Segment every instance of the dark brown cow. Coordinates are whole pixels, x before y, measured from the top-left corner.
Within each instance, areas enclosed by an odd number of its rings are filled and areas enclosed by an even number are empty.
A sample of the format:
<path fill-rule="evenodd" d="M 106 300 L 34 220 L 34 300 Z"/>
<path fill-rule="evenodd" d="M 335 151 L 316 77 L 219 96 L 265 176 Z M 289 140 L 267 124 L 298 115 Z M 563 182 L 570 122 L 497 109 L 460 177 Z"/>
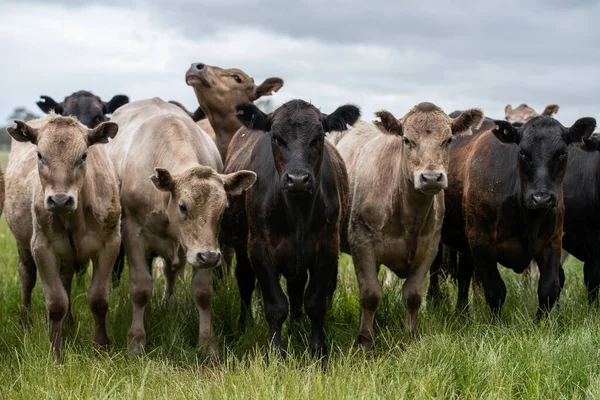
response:
<path fill-rule="evenodd" d="M 239 324 L 242 329 L 250 315 L 251 297 L 257 278 L 261 288 L 266 316 L 273 345 L 283 354 L 281 335 L 282 325 L 288 316 L 288 301 L 279 282 L 280 274 L 286 278 L 293 322 L 300 319 L 303 305 L 312 323 L 310 350 L 316 356 L 326 356 L 323 326 L 326 307 L 326 298 L 333 293 L 336 285 L 341 223 L 348 209 L 348 180 L 344 163 L 337 151 L 325 138 L 326 132 L 343 130 L 358 119 L 360 112 L 356 106 L 345 105 L 328 115 L 322 114 L 316 107 L 302 100 L 291 100 L 267 116 L 250 102 L 237 105 L 238 118 L 248 129 L 243 128 L 236 134 L 231 143 L 225 168 L 226 174 L 245 169 L 257 172 L 257 182 L 243 196 L 230 198 L 231 207 L 225 211 L 223 230 L 227 242 L 235 248 L 237 259 L 236 275 L 241 296 L 241 313 Z M 310 280 L 306 288 L 309 271 Z"/>
<path fill-rule="evenodd" d="M 561 285 L 559 274 L 564 208 L 562 187 L 567 163 L 568 146 L 590 135 L 596 126 L 593 118 L 581 118 L 570 128 L 566 128 L 553 118 L 543 116 L 534 118 L 519 128 L 505 121 L 495 121 L 499 128 L 475 136 L 459 138 L 451 145 L 450 184 L 446 192 L 446 211 L 442 232 L 443 244 L 459 251 L 458 279 L 459 283 L 458 309 L 466 308 L 471 277 L 474 271 L 483 285 L 487 302 L 494 314 L 499 317 L 506 295 L 506 288 L 498 270 L 497 262 L 521 274 L 533 258 L 538 264 L 541 272 L 538 289 L 539 304 L 538 317 L 552 308 L 559 296 Z"/>

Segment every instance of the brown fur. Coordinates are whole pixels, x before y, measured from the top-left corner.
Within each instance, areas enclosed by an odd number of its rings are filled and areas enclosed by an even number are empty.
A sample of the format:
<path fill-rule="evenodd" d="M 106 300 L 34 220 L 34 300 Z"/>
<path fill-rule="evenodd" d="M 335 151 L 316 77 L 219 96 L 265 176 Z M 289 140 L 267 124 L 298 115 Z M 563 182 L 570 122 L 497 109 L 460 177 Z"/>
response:
<path fill-rule="evenodd" d="M 344 248 L 352 254 L 360 290 L 361 306 L 361 323 L 358 341 L 368 348 L 372 347 L 374 314 L 382 295 L 382 288 L 377 278 L 378 266 L 384 264 L 399 276 L 406 279 L 403 289 L 403 297 L 407 312 L 407 328 L 410 334 L 417 334 L 417 315 L 421 300 L 425 276 L 437 252 L 444 211 L 445 174 L 449 164 L 449 150 L 447 145 L 454 134 L 469 133 L 471 128 L 479 125 L 483 119 L 482 111 L 474 109 L 466 111 L 455 119 L 450 118 L 438 107 L 430 103 L 421 103 L 411 110 L 399 121 L 389 112 L 381 111 L 376 114 L 381 120 L 377 127 L 363 122 L 358 123 L 338 141 L 337 148 L 347 164 L 350 181 L 351 206 L 347 239 L 343 240 Z M 439 173 L 442 177 L 433 189 L 419 184 L 418 179 L 424 174 Z M 389 134 L 382 134 L 379 130 L 388 130 Z"/>
<path fill-rule="evenodd" d="M 236 104 L 243 102 L 252 102 L 263 96 L 266 96 L 278 91 L 283 85 L 283 80 L 279 78 L 267 78 L 259 87 L 255 84 L 254 79 L 238 68 L 225 69 L 206 65 L 200 70 L 195 67 L 199 64 L 193 64 L 186 75 L 186 82 L 193 88 L 199 103 L 209 120 L 198 124 L 210 134 L 213 130 L 215 141 L 224 162 L 230 141 L 241 125 L 235 116 L 233 108 Z M 233 77 L 239 77 L 239 84 Z"/>
<path fill-rule="evenodd" d="M 510 104 L 505 107 L 505 118 L 508 122 L 515 123 L 524 123 L 537 116 L 543 115 L 546 116 L 552 116 L 557 113 L 559 109 L 559 105 L 548 105 L 545 109 L 541 114 L 537 112 L 532 108 L 526 104 L 522 104 L 517 107 L 514 110 Z"/>
<path fill-rule="evenodd" d="M 172 296 L 175 274 L 189 262 L 195 267 L 192 280 L 192 295 L 200 315 L 200 347 L 212 358 L 218 358 L 218 346 L 213 334 L 209 304 L 212 293 L 213 265 L 208 268 L 204 266 L 200 254 L 220 254 L 218 236 L 221 217 L 227 204 L 226 194 L 237 194 L 253 184 L 256 175 L 246 171 L 223 176 L 218 173 L 222 168 L 221 160 L 214 142 L 178 107 L 156 98 L 131 103 L 120 108 L 112 119 L 120 123 L 123 132 L 108 146 L 108 153 L 112 160 L 121 183 L 120 193 L 124 211 L 123 238 L 130 268 L 131 294 L 134 311 L 129 337 L 129 348 L 134 353 L 141 353 L 147 340 L 142 317 L 151 295 L 152 283 L 149 267 L 154 256 L 161 256 L 166 262 L 165 273 L 167 280 L 165 296 Z"/>
<path fill-rule="evenodd" d="M 109 344 L 105 326 L 111 271 L 119 249 L 120 241 L 120 209 L 117 184 L 104 149 L 93 143 L 101 143 L 110 135 L 116 134 L 116 124 L 103 123 L 93 130 L 88 129 L 72 117 L 52 115 L 8 129 L 11 135 L 19 139 L 12 141 L 6 178 L 6 191 L 7 195 L 6 220 L 17 241 L 22 292 L 22 318 L 28 319 L 31 301 L 31 292 L 35 283 L 36 265 L 40 273 L 47 308 L 51 321 L 51 341 L 57 357 L 61 358 L 62 344 L 62 324 L 65 317 L 70 315 L 70 288 L 74 272 L 87 266 L 90 259 L 94 262 L 94 271 L 88 292 L 88 302 L 94 316 L 96 329 L 94 343 L 104 346 Z M 74 197 L 74 211 L 66 214 L 55 214 L 48 211 L 48 195 L 67 193 Z M 87 148 L 87 159 L 82 163 L 81 158 Z M 24 130 L 30 134 L 24 137 Z M 38 162 L 38 154 L 43 158 Z"/>

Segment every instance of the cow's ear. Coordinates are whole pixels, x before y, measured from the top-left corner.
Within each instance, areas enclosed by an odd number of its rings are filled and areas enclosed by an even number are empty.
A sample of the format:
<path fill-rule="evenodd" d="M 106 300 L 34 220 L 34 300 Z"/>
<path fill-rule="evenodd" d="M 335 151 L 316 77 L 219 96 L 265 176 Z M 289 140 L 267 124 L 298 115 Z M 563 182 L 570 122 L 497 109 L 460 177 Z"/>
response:
<path fill-rule="evenodd" d="M 239 195 L 249 188 L 256 182 L 257 176 L 254 172 L 245 170 L 241 170 L 234 173 L 229 174 L 225 175 L 221 175 L 226 193 L 230 195 Z"/>
<path fill-rule="evenodd" d="M 521 135 L 520 128 L 516 128 L 510 123 L 506 121 L 502 120 L 494 120 L 494 123 L 498 126 L 491 131 L 501 142 L 506 143 L 510 143 L 519 144 L 521 139 Z"/>
<path fill-rule="evenodd" d="M 38 134 L 37 130 L 29 125 L 23 121 L 19 120 L 15 120 L 16 127 L 8 127 L 7 131 L 10 135 L 13 138 L 19 142 L 29 142 L 37 145 Z"/>
<path fill-rule="evenodd" d="M 99 124 L 96 128 L 88 130 L 87 139 L 87 143 L 89 147 L 95 144 L 101 143 L 103 144 L 108 143 L 109 138 L 114 138 L 117 133 L 119 128 L 118 124 L 114 122 L 106 121 Z"/>
<path fill-rule="evenodd" d="M 505 117 L 507 117 L 513 110 L 511 105 L 509 104 L 505 106 Z"/>
<path fill-rule="evenodd" d="M 57 114 L 63 115 L 63 110 L 62 103 L 57 103 L 55 100 L 48 96 L 43 95 L 39 97 L 43 100 L 36 102 L 36 103 L 41 110 L 45 113 L 48 114 L 53 111 Z"/>
<path fill-rule="evenodd" d="M 324 128 L 325 132 L 343 131 L 347 130 L 348 125 L 352 126 L 360 117 L 360 109 L 356 106 L 351 104 L 347 104 L 337 108 L 333 113 L 324 116 Z"/>
<path fill-rule="evenodd" d="M 588 151 L 596 151 L 600 150 L 600 134 L 593 134 L 587 138 L 583 139 L 584 144 L 583 148 Z"/>
<path fill-rule="evenodd" d="M 481 125 L 484 120 L 484 113 L 479 109 L 473 108 L 475 109 L 470 109 L 463 112 L 457 117 L 453 121 L 451 127 L 452 133 L 453 135 L 470 134 L 472 129 L 478 129 Z"/>
<path fill-rule="evenodd" d="M 271 122 L 270 117 L 259 109 L 254 104 L 247 102 L 242 102 L 244 103 L 239 103 L 235 106 L 236 116 L 241 123 L 247 128 L 253 130 L 270 131 L 271 127 Z"/>
<path fill-rule="evenodd" d="M 108 102 L 103 102 L 103 108 L 104 114 L 111 114 L 115 112 L 118 108 L 128 103 L 129 103 L 129 98 L 127 96 L 123 95 L 116 95 Z"/>
<path fill-rule="evenodd" d="M 403 126 L 394 115 L 390 112 L 386 110 L 381 110 L 375 113 L 379 120 L 374 120 L 373 123 L 382 133 L 401 136 L 403 135 Z"/>
<path fill-rule="evenodd" d="M 571 127 L 564 130 L 563 134 L 563 138 L 567 144 L 576 143 L 580 142 L 585 139 L 589 137 L 594 131 L 596 127 L 596 119 L 589 117 L 585 117 L 577 120 Z"/>
<path fill-rule="evenodd" d="M 152 181 L 156 188 L 162 191 L 168 192 L 172 192 L 175 188 L 175 179 L 167 169 L 161 168 L 155 168 L 155 173 L 149 177 L 151 181 Z"/>
<path fill-rule="evenodd" d="M 267 78 L 261 85 L 255 87 L 254 92 L 255 100 L 263 96 L 271 95 L 279 90 L 283 86 L 284 82 L 281 78 L 276 77 Z"/>
<path fill-rule="evenodd" d="M 546 116 L 551 116 L 555 114 L 559 111 L 559 106 L 554 104 L 550 105 L 548 105 L 544 110 L 541 115 Z"/>

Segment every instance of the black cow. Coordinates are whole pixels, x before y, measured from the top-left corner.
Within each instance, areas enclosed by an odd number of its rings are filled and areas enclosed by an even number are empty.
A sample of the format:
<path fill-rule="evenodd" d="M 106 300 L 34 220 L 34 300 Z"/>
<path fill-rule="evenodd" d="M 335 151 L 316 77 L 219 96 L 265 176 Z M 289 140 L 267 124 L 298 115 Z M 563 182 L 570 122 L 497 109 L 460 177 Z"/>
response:
<path fill-rule="evenodd" d="M 237 259 L 236 275 L 241 296 L 241 313 L 239 323 L 241 330 L 250 316 L 251 297 L 257 278 L 261 288 L 266 316 L 270 329 L 272 343 L 283 356 L 281 336 L 282 325 L 288 316 L 288 301 L 279 282 L 280 274 L 286 278 L 292 321 L 300 320 L 303 305 L 312 323 L 310 347 L 313 356 L 327 356 L 323 327 L 327 297 L 332 295 L 336 285 L 341 223 L 348 209 L 348 179 L 344 163 L 337 151 L 324 137 L 327 132 L 344 130 L 359 118 L 360 112 L 356 106 L 350 105 L 341 106 L 331 114 L 325 115 L 312 105 L 302 100 L 291 100 L 267 116 L 251 103 L 240 103 L 235 107 L 239 119 L 244 126 L 236 133 L 229 147 L 225 171 L 252 170 L 258 175 L 257 183 L 242 196 L 230 199 L 230 206 L 226 211 L 223 222 L 224 241 L 235 248 Z M 305 291 L 308 273 L 311 278 Z"/>
<path fill-rule="evenodd" d="M 52 110 L 57 114 L 65 116 L 74 116 L 84 125 L 91 129 L 108 119 L 105 115 L 111 114 L 119 107 L 129 102 L 129 98 L 124 95 L 116 95 L 108 102 L 104 102 L 98 97 L 87 91 L 78 91 L 65 98 L 63 102 L 58 103 L 49 96 L 41 96 L 42 100 L 36 103 L 42 111 L 49 114 Z"/>
<path fill-rule="evenodd" d="M 472 136 L 458 138 L 452 143 L 449 179 L 450 185 L 445 194 L 446 210 L 441 239 L 444 244 L 460 252 L 458 268 L 458 309 L 466 308 L 470 281 L 474 271 L 483 286 L 487 303 L 495 315 L 499 317 L 506 295 L 506 288 L 497 268 L 498 262 L 520 274 L 534 258 L 540 269 L 538 318 L 552 308 L 559 296 L 562 283 L 559 271 L 564 217 L 563 184 L 567 163 L 569 145 L 590 136 L 595 127 L 595 119 L 583 118 L 567 129 L 552 117 L 534 117 L 521 127 L 516 127 L 505 121 L 494 121 L 499 128 Z"/>
<path fill-rule="evenodd" d="M 600 136 L 594 134 L 580 146 L 570 146 L 569 151 L 567 169 L 564 184 L 564 196 L 565 210 L 563 248 L 580 260 L 584 262 L 584 279 L 588 292 L 588 300 L 592 303 L 597 300 L 600 286 L 600 151 Z"/>

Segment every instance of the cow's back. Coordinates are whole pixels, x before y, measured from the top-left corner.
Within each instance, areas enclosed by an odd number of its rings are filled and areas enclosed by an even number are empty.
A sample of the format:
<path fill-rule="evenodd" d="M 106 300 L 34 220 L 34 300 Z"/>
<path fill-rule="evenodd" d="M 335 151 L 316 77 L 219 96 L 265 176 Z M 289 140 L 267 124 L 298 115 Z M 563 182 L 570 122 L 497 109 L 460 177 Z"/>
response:
<path fill-rule="evenodd" d="M 189 142 L 194 144 L 194 148 L 204 165 L 210 166 L 220 172 L 222 168 L 222 163 L 217 149 L 210 137 L 195 124 L 184 111 L 175 105 L 165 102 L 160 97 L 133 102 L 119 108 L 111 119 L 119 125 L 119 134 L 105 146 L 114 166 L 119 182 L 122 182 L 126 163 L 136 162 L 132 159 L 139 156 L 143 164 L 147 158 L 147 154 L 160 155 L 164 156 L 164 152 L 159 151 L 165 147 L 154 148 L 158 146 L 164 146 L 167 140 L 173 139 L 173 134 L 165 134 L 165 129 L 172 126 L 162 122 L 167 121 L 178 121 L 181 132 L 180 136 L 175 135 L 175 139 L 183 143 Z M 145 134 L 143 142 L 146 148 L 139 145 L 138 135 Z"/>

